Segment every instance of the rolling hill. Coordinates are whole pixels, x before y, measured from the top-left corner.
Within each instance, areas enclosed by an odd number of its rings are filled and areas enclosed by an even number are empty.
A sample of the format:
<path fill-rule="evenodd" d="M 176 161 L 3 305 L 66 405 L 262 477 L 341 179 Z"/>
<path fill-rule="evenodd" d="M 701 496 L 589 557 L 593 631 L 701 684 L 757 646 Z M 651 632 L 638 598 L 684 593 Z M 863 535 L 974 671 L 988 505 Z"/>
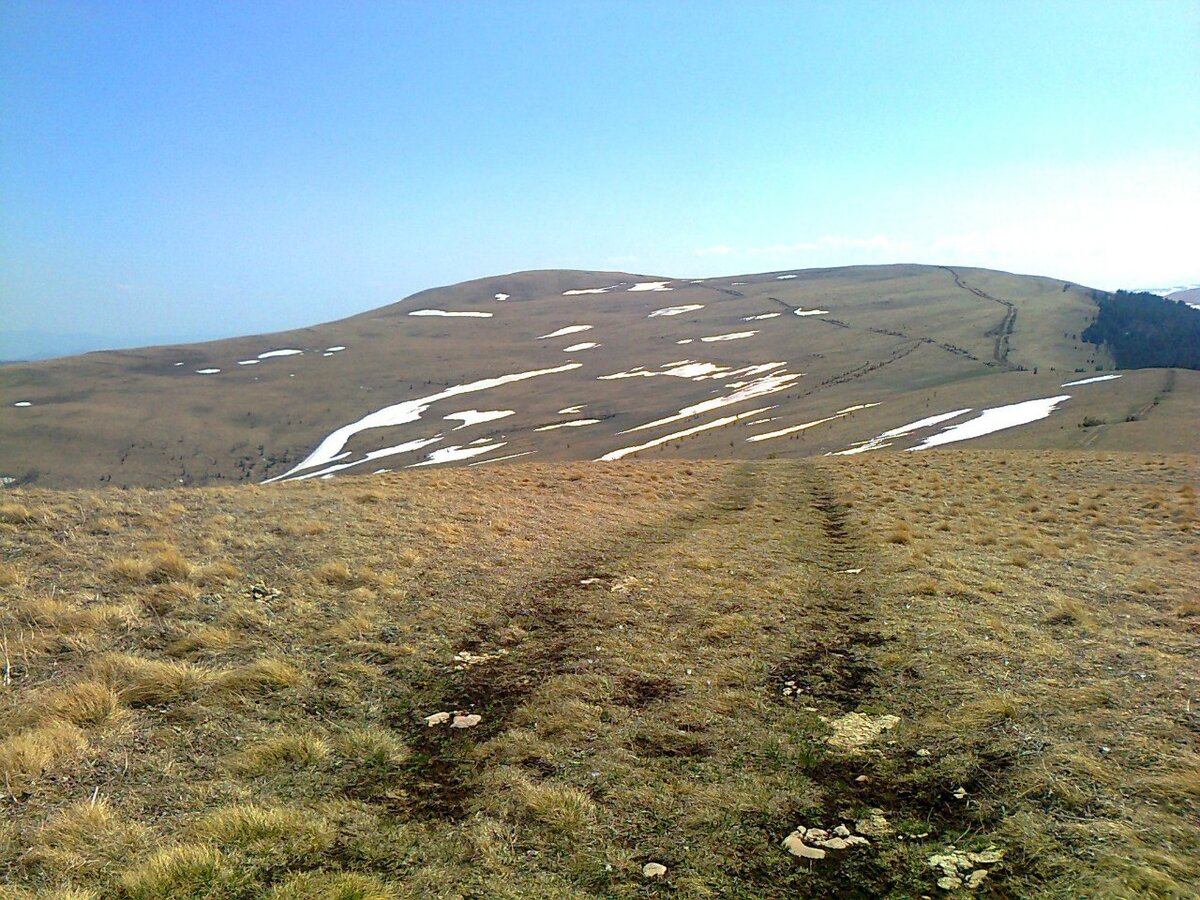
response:
<path fill-rule="evenodd" d="M 898 265 L 782 272 L 692 281 L 616 272 L 552 271 L 524 272 L 433 289 L 351 318 L 294 331 L 204 343 L 99 353 L 0 368 L 0 474 L 7 483 L 61 487 L 214 484 L 364 474 L 421 465 L 479 465 L 516 459 L 550 461 L 660 457 L 760 459 L 933 446 L 968 440 L 973 448 L 1188 450 L 1197 410 L 1197 373 L 1165 369 L 1115 373 L 1106 351 L 1079 339 L 1096 314 L 1096 291 L 1058 280 L 967 268 Z"/>

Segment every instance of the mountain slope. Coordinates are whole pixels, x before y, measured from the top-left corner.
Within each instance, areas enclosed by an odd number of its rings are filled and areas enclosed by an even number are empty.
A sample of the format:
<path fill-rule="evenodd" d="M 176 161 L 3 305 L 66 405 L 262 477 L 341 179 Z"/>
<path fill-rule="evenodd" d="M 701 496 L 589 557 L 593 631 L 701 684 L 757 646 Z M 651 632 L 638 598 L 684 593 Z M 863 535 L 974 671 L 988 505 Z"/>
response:
<path fill-rule="evenodd" d="M 1113 380 L 1063 388 L 1112 362 L 1078 337 L 1097 312 L 1092 290 L 1059 281 L 976 269 L 903 265 L 802 271 L 688 281 L 612 272 L 547 271 L 519 273 L 430 290 L 352 318 L 295 331 L 199 344 L 104 353 L 0 368 L 0 477 L 51 486 L 190 484 L 365 473 L 418 464 L 476 464 L 509 458 L 563 460 L 660 454 L 755 458 L 913 445 L 945 428 L 966 427 L 986 409 L 1039 400 L 1019 410 L 1029 423 L 971 439 L 978 446 L 1074 447 L 1079 446 L 1184 449 L 1181 425 L 1192 412 L 1193 385 L 1194 373 L 1138 372 Z M 1084 420 L 1107 423 L 1098 430 L 1078 428 Z M 908 428 L 943 415 L 938 425 Z"/>

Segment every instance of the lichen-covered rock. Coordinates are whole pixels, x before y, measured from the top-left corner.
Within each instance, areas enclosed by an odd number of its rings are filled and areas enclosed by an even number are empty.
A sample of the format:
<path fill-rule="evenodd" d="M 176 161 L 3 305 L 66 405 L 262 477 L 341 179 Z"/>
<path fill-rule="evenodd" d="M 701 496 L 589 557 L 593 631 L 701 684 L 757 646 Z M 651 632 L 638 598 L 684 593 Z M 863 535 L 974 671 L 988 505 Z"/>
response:
<path fill-rule="evenodd" d="M 899 717 L 894 715 L 871 716 L 860 713 L 850 713 L 836 719 L 832 719 L 827 722 L 834 733 L 825 739 L 829 745 L 838 749 L 854 751 L 872 742 L 882 733 L 895 727 L 901 721 Z"/>

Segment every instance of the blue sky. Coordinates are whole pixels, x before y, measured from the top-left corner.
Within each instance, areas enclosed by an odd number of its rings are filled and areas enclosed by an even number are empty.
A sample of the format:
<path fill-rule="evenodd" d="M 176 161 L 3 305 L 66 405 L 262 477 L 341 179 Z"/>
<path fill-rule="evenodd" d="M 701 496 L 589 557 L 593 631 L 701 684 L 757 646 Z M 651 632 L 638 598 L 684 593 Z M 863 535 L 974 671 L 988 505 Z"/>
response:
<path fill-rule="evenodd" d="M 1200 197 L 1200 3 L 823 2 L 272 3 L 0 2 L 0 328 L 90 333 L 111 341 L 231 335 L 312 324 L 381 305 L 426 287 L 527 268 L 599 268 L 686 277 L 845 264 L 908 261 L 985 266 L 1060 277 L 1105 288 L 1200 282 L 1195 223 Z"/>

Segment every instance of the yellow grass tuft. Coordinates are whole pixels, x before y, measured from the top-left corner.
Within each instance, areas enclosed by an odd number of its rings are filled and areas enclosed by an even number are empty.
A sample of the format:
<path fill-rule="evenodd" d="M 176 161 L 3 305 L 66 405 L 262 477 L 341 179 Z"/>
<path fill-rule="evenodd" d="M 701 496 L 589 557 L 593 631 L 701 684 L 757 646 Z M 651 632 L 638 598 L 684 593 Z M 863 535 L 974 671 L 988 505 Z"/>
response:
<path fill-rule="evenodd" d="M 165 651 L 170 655 L 178 657 L 191 656 L 214 655 L 227 650 L 239 642 L 239 636 L 227 628 L 215 626 L 203 625 L 170 643 Z"/>
<path fill-rule="evenodd" d="M 215 688 L 226 695 L 261 695 L 276 690 L 300 684 L 303 679 L 301 673 L 291 664 L 275 658 L 264 658 L 222 673 L 216 678 Z"/>
<path fill-rule="evenodd" d="M 6 503 L 0 504 L 0 522 L 12 524 L 25 524 L 34 521 L 34 514 L 22 503 Z"/>
<path fill-rule="evenodd" d="M 140 598 L 144 605 L 151 611 L 160 616 L 165 616 L 182 606 L 196 600 L 200 594 L 199 588 L 191 584 L 179 582 L 166 582 L 155 586 L 146 594 Z"/>
<path fill-rule="evenodd" d="M 8 796 L 16 796 L 28 791 L 45 774 L 78 758 L 87 749 L 88 743 L 86 736 L 78 727 L 66 722 L 53 721 L 43 726 L 18 733 L 0 743 L 0 786 Z"/>
<path fill-rule="evenodd" d="M 352 873 L 327 872 L 297 874 L 276 886 L 267 897 L 271 900 L 395 900 L 399 896 L 395 890 L 379 878 Z"/>
<path fill-rule="evenodd" d="M 145 706 L 164 705 L 190 701 L 196 698 L 211 684 L 213 676 L 210 671 L 185 662 L 165 662 L 122 653 L 109 653 L 96 660 L 91 667 L 93 676 L 113 687 L 122 701 L 132 706 Z"/>
<path fill-rule="evenodd" d="M 147 570 L 147 577 L 152 581 L 158 583 L 189 580 L 193 574 L 194 568 L 191 563 L 186 560 L 177 549 L 169 548 L 157 554 L 148 561 Z"/>
<path fill-rule="evenodd" d="M 73 804 L 55 813 L 37 835 L 36 842 L 28 856 L 29 863 L 54 876 L 93 879 L 113 877 L 128 859 L 140 855 L 151 844 L 152 836 L 149 830 L 114 810 L 106 798 L 98 798 Z"/>
<path fill-rule="evenodd" d="M 284 866 L 304 863 L 316 865 L 336 839 L 336 830 L 328 820 L 305 808 L 290 806 L 239 805 L 216 808 L 203 816 L 190 830 L 195 837 L 228 853 L 243 857 L 249 855 L 272 866 Z"/>
<path fill-rule="evenodd" d="M 306 733 L 286 733 L 273 736 L 242 751 L 231 760 L 231 769 L 241 773 L 255 775 L 269 775 L 281 771 L 315 767 L 325 762 L 331 755 L 330 744 L 317 735 Z"/>
<path fill-rule="evenodd" d="M 64 687 L 48 690 L 32 698 L 24 717 L 35 724 L 59 720 L 84 729 L 105 729 L 125 724 L 129 718 L 129 711 L 122 705 L 119 697 L 109 684 L 99 680 L 87 679 Z"/>
<path fill-rule="evenodd" d="M 9 587 L 17 584 L 20 578 L 20 574 L 16 567 L 10 564 L 4 563 L 0 563 L 0 587 Z"/>
<path fill-rule="evenodd" d="M 323 564 L 316 569 L 314 573 L 317 579 L 327 584 L 341 586 L 352 584 L 355 577 L 344 563 L 336 561 Z"/>
<path fill-rule="evenodd" d="M 583 792 L 571 785 L 553 782 L 535 782 L 523 777 L 518 777 L 513 786 L 513 794 L 524 813 L 555 831 L 566 834 L 578 834 L 595 820 L 596 810 L 594 802 Z"/>
<path fill-rule="evenodd" d="M 225 890 L 234 877 L 220 851 L 212 847 L 190 844 L 160 850 L 142 862 L 127 869 L 121 877 L 121 884 L 130 900 L 198 900 L 228 896 Z"/>

